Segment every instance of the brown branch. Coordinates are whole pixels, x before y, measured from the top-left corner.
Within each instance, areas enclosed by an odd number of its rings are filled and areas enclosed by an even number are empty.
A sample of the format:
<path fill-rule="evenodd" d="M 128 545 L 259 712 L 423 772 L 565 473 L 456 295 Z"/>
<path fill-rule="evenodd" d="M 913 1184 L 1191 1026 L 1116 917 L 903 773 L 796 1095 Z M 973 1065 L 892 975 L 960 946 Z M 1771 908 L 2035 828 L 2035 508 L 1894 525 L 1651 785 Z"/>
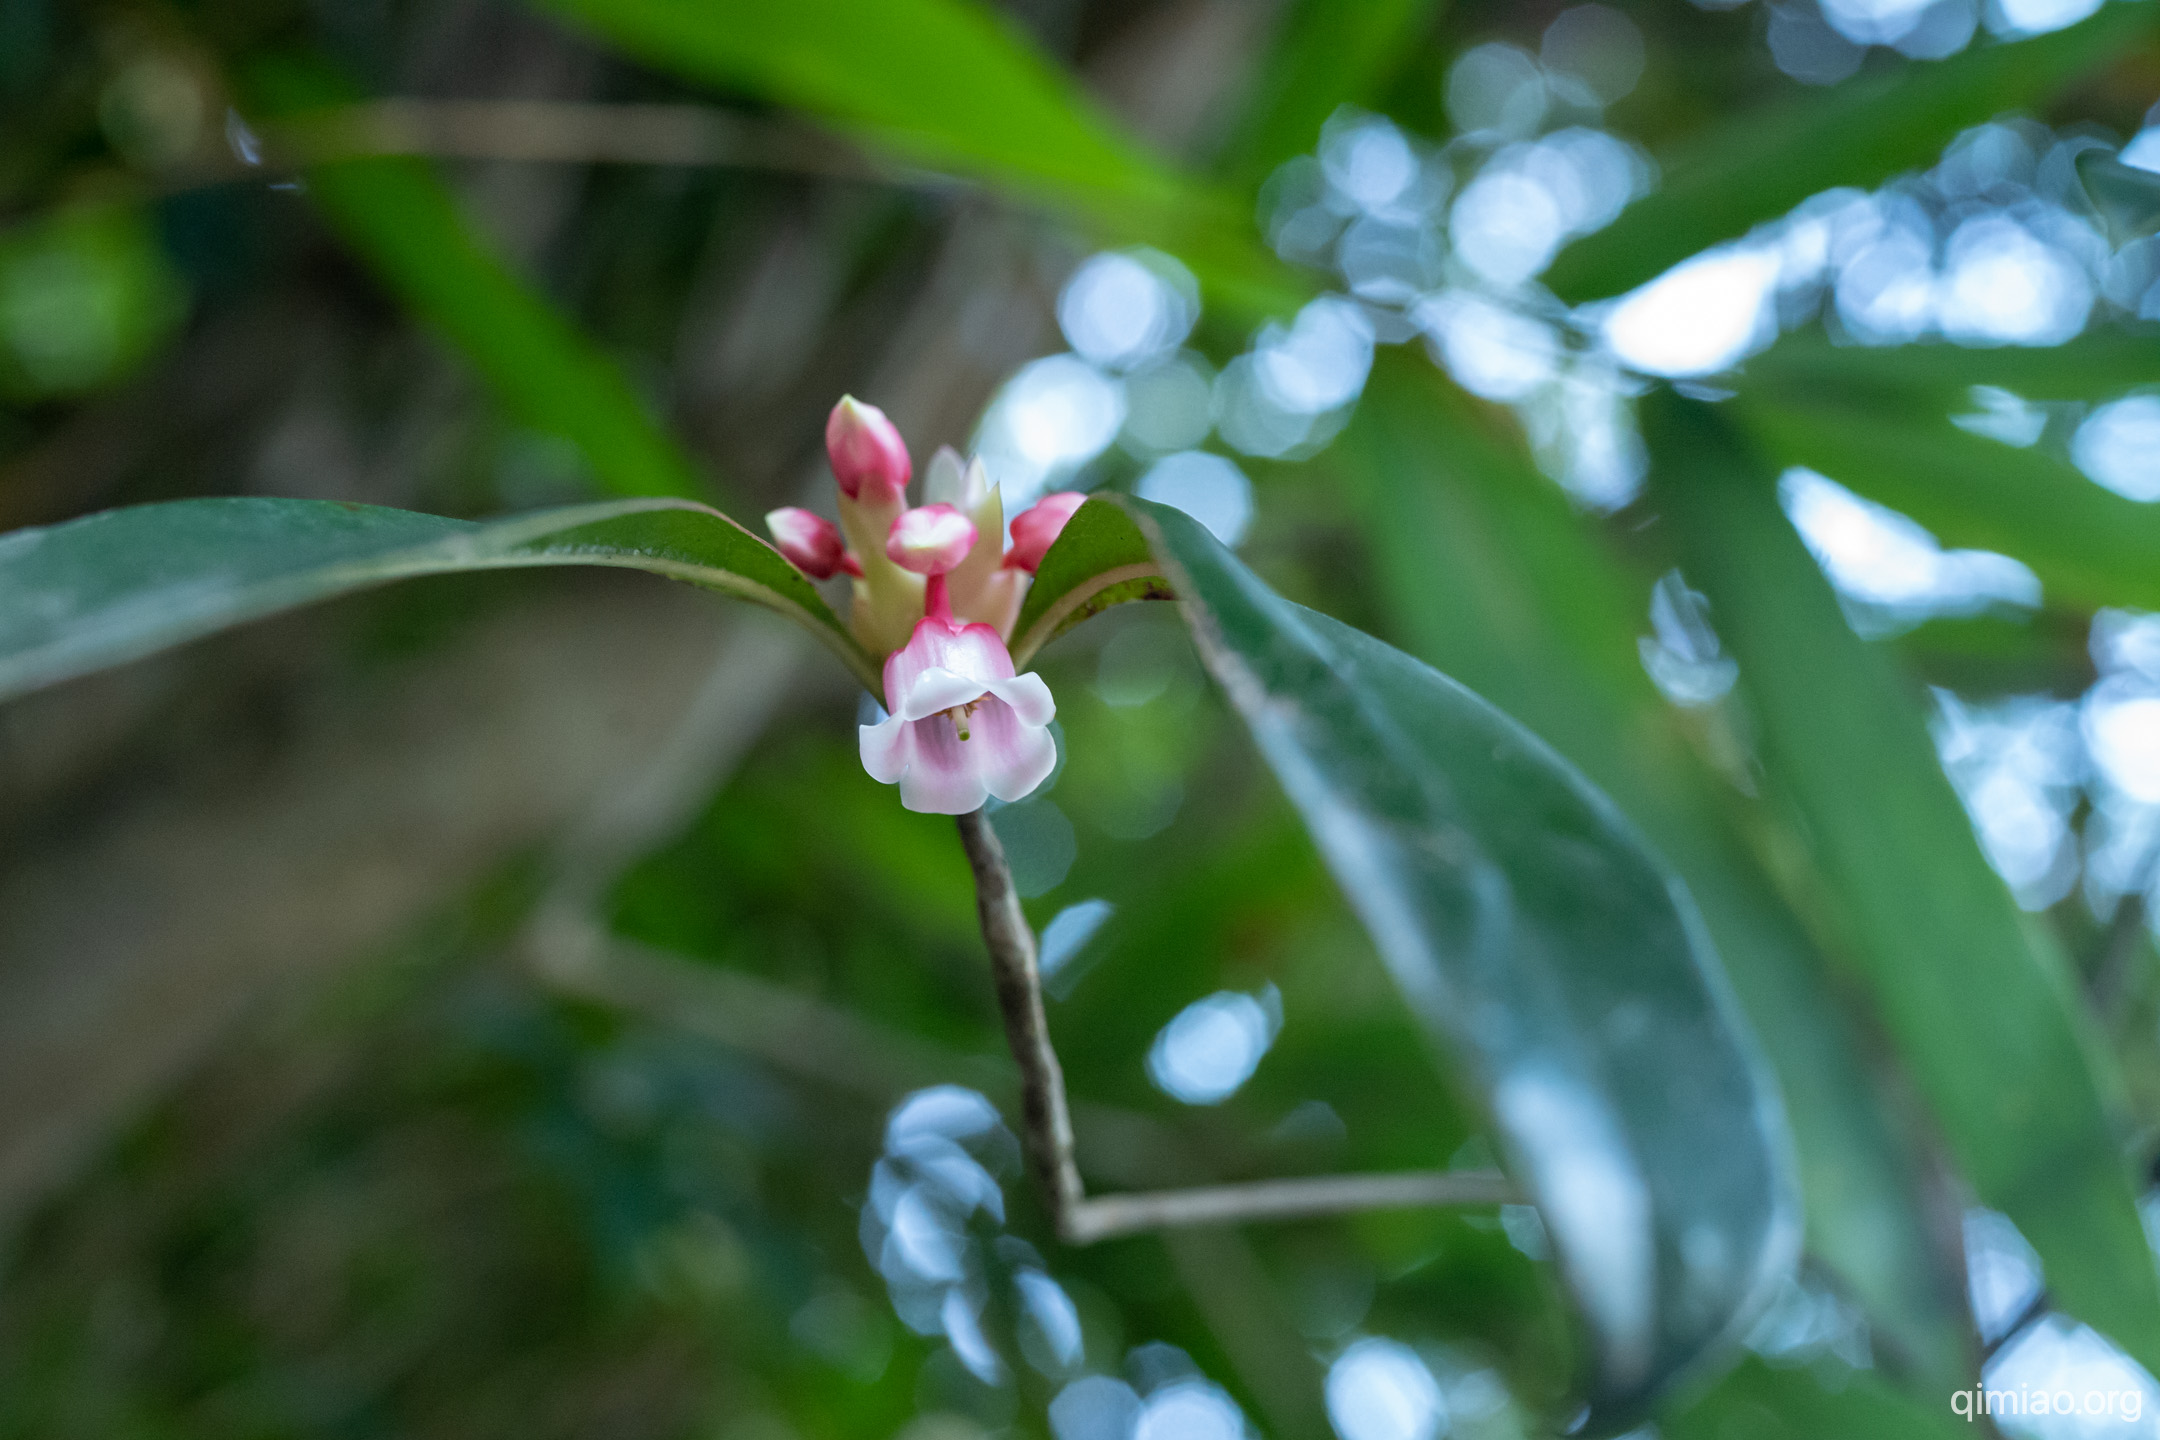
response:
<path fill-rule="evenodd" d="M 959 829 L 976 881 L 979 914 L 1004 1027 L 1022 1079 L 1022 1118 L 1029 1163 L 1061 1239 L 1076 1245 L 1158 1229 L 1312 1217 L 1377 1209 L 1514 1203 L 1523 1197 L 1510 1180 L 1496 1171 L 1433 1171 L 1299 1178 L 1088 1198 L 1075 1162 L 1073 1134 L 1061 1067 L 1048 1031 L 1033 933 L 1023 914 L 1004 853 L 984 811 L 958 816 Z"/>
<path fill-rule="evenodd" d="M 1083 1243 L 1074 1226 L 1085 1197 L 1075 1163 L 1072 1130 L 1061 1067 L 1049 1035 L 1038 970 L 1035 936 L 1023 913 L 1001 844 L 983 810 L 958 816 L 958 827 L 974 874 L 980 924 L 991 958 L 995 989 L 1008 1041 L 1022 1077 L 1022 1113 L 1030 1165 L 1060 1236 L 1070 1243 Z"/>
<path fill-rule="evenodd" d="M 1510 1180 L 1496 1171 L 1415 1171 L 1407 1172 L 1305 1177 L 1158 1192 L 1110 1195 L 1086 1199 L 1067 1227 L 1070 1242 L 1077 1244 L 1159 1229 L 1261 1220 L 1288 1220 L 1369 1210 L 1515 1203 L 1522 1198 Z"/>

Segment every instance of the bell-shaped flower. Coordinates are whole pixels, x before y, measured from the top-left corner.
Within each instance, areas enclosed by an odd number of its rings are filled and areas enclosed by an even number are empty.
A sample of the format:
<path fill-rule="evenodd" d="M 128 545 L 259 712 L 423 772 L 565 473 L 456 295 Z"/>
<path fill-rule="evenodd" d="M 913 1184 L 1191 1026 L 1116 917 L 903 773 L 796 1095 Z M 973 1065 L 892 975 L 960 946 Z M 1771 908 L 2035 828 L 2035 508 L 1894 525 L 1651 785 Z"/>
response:
<path fill-rule="evenodd" d="M 1055 741 L 1047 728 L 1056 711 L 1048 686 L 1033 672 L 1017 676 L 1004 641 L 989 624 L 965 624 L 934 615 L 920 620 L 908 644 L 885 660 L 884 687 L 891 715 L 880 724 L 859 727 L 860 753 L 866 771 L 879 782 L 899 785 L 902 806 L 923 813 L 964 814 L 980 808 L 988 797 L 1014 802 L 1033 792 L 1056 767 Z"/>
<path fill-rule="evenodd" d="M 857 573 L 859 569 L 847 552 L 840 531 L 833 523 L 810 511 L 797 507 L 785 507 L 769 512 L 764 519 L 779 552 L 812 579 L 823 580 L 844 570 Z"/>
<path fill-rule="evenodd" d="M 902 805 L 918 812 L 964 814 L 980 808 L 988 797 L 1015 801 L 1032 792 L 1055 768 L 1055 742 L 1046 728 L 1056 711 L 1051 694 L 1039 675 L 1017 675 L 1004 640 L 994 626 L 955 620 L 949 596 L 949 577 L 979 539 L 971 521 L 952 505 L 936 504 L 907 512 L 895 523 L 888 544 L 889 559 L 925 576 L 926 614 L 914 627 L 907 644 L 887 657 L 882 675 L 889 719 L 859 729 L 860 753 L 866 771 L 880 782 L 900 785 Z"/>
<path fill-rule="evenodd" d="M 1012 546 L 1003 559 L 1005 568 L 1033 574 L 1069 520 L 1085 501 L 1086 495 L 1075 492 L 1056 492 L 1043 497 L 1011 522 Z"/>

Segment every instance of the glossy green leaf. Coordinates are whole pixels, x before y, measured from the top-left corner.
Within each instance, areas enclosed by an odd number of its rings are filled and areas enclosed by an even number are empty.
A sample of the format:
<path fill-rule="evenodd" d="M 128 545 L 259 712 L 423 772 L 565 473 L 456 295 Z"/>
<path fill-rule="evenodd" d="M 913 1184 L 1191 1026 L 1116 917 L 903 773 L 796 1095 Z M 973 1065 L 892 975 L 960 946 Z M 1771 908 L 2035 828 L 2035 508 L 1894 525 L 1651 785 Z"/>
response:
<path fill-rule="evenodd" d="M 1087 501 L 1076 511 L 1043 558 L 1014 625 L 1012 652 L 1016 665 L 1024 667 L 1042 646 L 1093 614 L 1130 600 L 1171 598 L 1148 541 L 1125 509 L 1106 497 Z"/>
<path fill-rule="evenodd" d="M 208 499 L 130 507 L 51 526 L 0 534 L 0 699 L 128 661 L 256 618 L 398 579 L 481 570 L 576 565 L 638 569 L 718 590 L 767 606 L 808 626 L 875 692 L 876 670 L 803 576 L 771 548 L 720 513 L 687 501 L 609 501 L 479 523 L 323 500 Z"/>
<path fill-rule="evenodd" d="M 1786 212 L 1808 196 L 1838 186 L 1871 186 L 1905 170 L 1931 165 L 1956 133 L 2007 111 L 2039 105 L 2081 76 L 2155 36 L 2154 12 L 2147 4 L 2117 1 L 2076 26 L 2034 39 L 1980 44 L 1943 61 L 1912 62 L 1793 101 L 1722 120 L 1716 130 L 1681 143 L 1663 162 L 1662 188 L 1626 210 L 1612 226 L 1576 241 L 1560 254 L 1545 280 L 1559 297 L 1573 303 L 1619 294 L 1653 278 L 1680 260 Z"/>
<path fill-rule="evenodd" d="M 1885 414 L 1882 406 L 1749 402 L 1741 412 L 1770 460 L 1806 466 L 1924 524 L 1948 546 L 1987 548 L 2011 554 L 2034 568 L 2050 602 L 2087 606 L 2118 605 L 2160 610 L 2160 508 L 2130 500 L 2091 481 L 2061 456 L 2042 446 L 2019 448 L 1957 428 L 1944 417 Z"/>
<path fill-rule="evenodd" d="M 622 495 L 698 495 L 710 488 L 632 389 L 620 369 L 545 298 L 519 277 L 471 226 L 447 187 L 425 160 L 369 158 L 314 166 L 306 172 L 307 195 L 352 250 L 411 311 L 438 330 L 478 371 L 504 406 L 522 425 L 571 442 L 604 489 Z M 348 102 L 354 95 L 331 71 L 289 58 L 256 66 L 248 78 L 257 104 L 273 116 Z"/>
<path fill-rule="evenodd" d="M 1720 412 L 1662 392 L 1646 399 L 1642 416 L 1653 459 L 1653 503 L 1676 532 L 1688 581 L 1706 593 L 1756 722 L 1768 784 L 1797 814 L 1831 910 L 1883 1026 L 1980 1201 L 2011 1216 L 2041 1255 L 2051 1295 L 2064 1309 L 2105 1332 L 2148 1368 L 2160 1367 L 2160 1290 L 2114 1121 L 2118 1086 L 2094 1042 L 2065 963 L 2036 928 L 2027 925 L 1983 856 L 1906 685 L 1883 652 L 1862 642 L 1845 622 L 1834 593 L 1779 507 L 1773 471 L 1743 445 Z"/>
<path fill-rule="evenodd" d="M 1820 954 L 1757 866 L 1728 814 L 1730 789 L 1698 763 L 1641 664 L 1637 638 L 1647 624 L 1647 587 L 1621 572 L 1556 486 L 1532 469 L 1519 444 L 1492 433 L 1422 360 L 1380 362 L 1351 425 L 1323 460 L 1359 510 L 1375 582 L 1408 647 L 1530 726 L 1611 795 L 1686 880 L 1780 1082 L 1798 1148 L 1810 1251 L 1866 1309 L 1881 1360 L 1922 1386 L 1949 1389 L 1970 1369 L 1957 1276 L 1935 1260 L 1912 1154 L 1917 1146 L 1882 1110 L 1857 1035 L 1839 1008 Z"/>
<path fill-rule="evenodd" d="M 1681 1376 L 1715 1364 L 1791 1269 L 1800 1234 L 1799 1206 L 1780 1101 L 1721 977 L 1692 900 L 1605 798 L 1537 738 L 1476 695 L 1400 651 L 1274 594 L 1188 515 L 1131 500 L 1178 594 L 1205 661 L 1247 723 L 1386 962 L 1422 1031 L 1451 1059 L 1490 1114 L 1512 1170 L 1538 1203 L 1587 1341 L 1588 1426 L 1599 1432 L 1631 1424 Z"/>

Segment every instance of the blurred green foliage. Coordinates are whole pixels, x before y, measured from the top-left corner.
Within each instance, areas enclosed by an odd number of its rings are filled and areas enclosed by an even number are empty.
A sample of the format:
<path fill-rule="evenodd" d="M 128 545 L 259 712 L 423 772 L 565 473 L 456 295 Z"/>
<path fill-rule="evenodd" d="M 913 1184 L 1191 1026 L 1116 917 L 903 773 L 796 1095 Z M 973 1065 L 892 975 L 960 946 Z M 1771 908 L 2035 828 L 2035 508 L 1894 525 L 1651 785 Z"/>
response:
<path fill-rule="evenodd" d="M 124 378 L 169 339 L 186 314 L 186 287 L 157 239 L 149 216 L 137 205 L 114 202 L 72 206 L 0 235 L 0 388 L 17 401 L 33 401 L 90 392 Z"/>
<path fill-rule="evenodd" d="M 999 310 L 932 327 L 998 286 L 1042 299 L 1088 246 L 1144 241 L 1189 264 L 1210 303 L 1194 343 L 1215 366 L 1322 283 L 1270 254 L 1249 218 L 1267 181 L 1347 103 L 1441 135 L 1451 65 L 1494 37 L 1534 45 L 1532 18 L 1497 4 L 1295 3 L 1195 41 L 1165 5 L 823 0 L 794 6 L 552 0 L 541 7 L 11 1 L 0 21 L 0 526 L 61 519 L 116 502 L 257 489 L 474 514 L 543 499 L 725 492 L 739 517 L 794 500 L 824 406 L 841 390 L 932 375 L 972 417 L 988 385 L 1055 342 Z M 1607 517 L 1568 502 L 1516 421 L 1412 354 L 1387 352 L 1334 444 L 1266 464 L 1246 559 L 1282 593 L 1399 644 L 1504 707 L 1594 779 L 1688 884 L 1785 1093 L 1806 1197 L 1805 1295 L 1857 1318 L 1863 1356 L 1803 1336 L 1683 1395 L 1660 1420 L 1669 1436 L 1930 1434 L 1983 1359 L 1956 1217 L 1975 1201 L 2010 1214 L 2036 1249 L 2051 1303 L 2160 1368 L 2160 1298 L 2136 1209 L 2160 1120 L 2152 944 L 2134 904 L 2097 914 L 2075 887 L 2022 914 L 1984 857 L 1926 731 L 1929 691 L 2073 701 L 2092 682 L 2095 611 L 2160 608 L 2154 507 L 2088 480 L 2065 442 L 2090 407 L 2154 384 L 2151 326 L 2127 320 L 2052 347 L 1846 346 L 1809 321 L 1696 400 L 1647 396 L 1648 497 Z M 18 1226 L 0 1294 L 0 1434 L 31 1436 L 970 1436 L 1044 1432 L 1057 1380 L 1029 1361 L 1008 1299 L 988 1311 L 1015 1384 L 993 1387 L 897 1317 L 861 1229 L 884 1116 L 912 1089 L 946 1080 L 1012 1099 L 951 828 L 904 812 L 859 772 L 847 706 L 806 702 L 768 730 L 680 833 L 654 834 L 606 901 L 610 931 L 670 978 L 665 1003 L 582 992 L 527 953 L 550 861 L 526 852 L 401 943 L 229 1033 Z M 1446 1085 L 1309 841 L 1164 614 L 1133 606 L 1047 649 L 1064 762 L 1052 789 L 1001 818 L 1038 925 L 1085 900 L 1114 905 L 1052 1006 L 1092 1183 L 1110 1187 L 1490 1161 L 1481 1121 Z M 1138 1376 L 1174 1345 L 1269 1435 L 1324 1434 L 1326 1364 L 1358 1335 L 1405 1339 L 1442 1383 L 1462 1436 L 1539 1435 L 1564 1423 L 1575 1339 L 1522 1216 L 1398 1213 L 1058 1250 L 1014 1170 L 981 1245 L 1026 1240 L 1074 1300 L 1089 1369 Z M 1759 8 L 1629 5 L 1648 63 L 1609 121 L 1661 157 L 1660 188 L 1562 251 L 1545 280 L 1560 301 L 1606 299 L 1831 187 L 1867 187 L 1935 161 L 1966 127 L 2018 110 L 2091 136 L 2131 134 L 2160 81 L 2149 7 L 2117 2 L 2059 33 L 1919 62 L 1877 47 L 1848 81 L 1807 90 L 1776 71 Z M 527 96 L 713 109 L 755 134 L 845 136 L 861 164 L 846 172 L 307 154 L 280 122 L 373 98 Z M 1777 505 L 1782 468 L 1808 465 L 1960 545 L 2013 555 L 2041 579 L 2038 613 L 1940 619 L 1863 641 Z M 1216 992 L 1275 996 L 1284 1029 L 1251 1081 L 1220 1106 L 1181 1105 L 1148 1079 L 1149 1045 L 1187 1006 Z M 1738 684 L 1715 705 L 1668 705 L 1639 656 L 1652 598 L 1673 567 L 1701 592 Z M 2055 408 L 2035 445 L 2013 446 L 1962 425 L 1980 386 Z M 2077 158 L 2117 242 L 2149 231 L 2141 173 Z M 347 602 L 444 646 L 476 622 L 459 598 Z M 154 717 L 106 762 L 118 789 L 161 765 Z M 1082 479 L 1127 488 L 1142 457 L 1113 448 Z M 807 1019 L 797 1033 L 745 1034 L 755 1004 Z M 995 230 L 1027 258 L 1005 268 L 962 242 Z M 1229 79 L 1198 121 L 1178 120 L 1202 73 Z M 2105 830 L 2089 797 L 2070 816 L 2088 850 Z"/>

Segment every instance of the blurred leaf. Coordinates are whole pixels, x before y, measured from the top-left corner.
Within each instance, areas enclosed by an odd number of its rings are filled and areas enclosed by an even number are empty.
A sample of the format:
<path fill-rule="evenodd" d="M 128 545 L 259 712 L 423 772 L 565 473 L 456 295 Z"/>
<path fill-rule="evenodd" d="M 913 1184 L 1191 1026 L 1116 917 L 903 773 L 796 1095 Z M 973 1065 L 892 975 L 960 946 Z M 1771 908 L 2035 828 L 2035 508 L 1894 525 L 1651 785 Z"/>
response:
<path fill-rule="evenodd" d="M 473 365 L 519 423 L 573 443 L 604 489 L 620 495 L 697 495 L 710 490 L 693 465 L 650 414 L 618 368 L 548 301 L 517 276 L 467 222 L 455 198 L 426 161 L 400 158 L 365 158 L 315 166 L 306 172 L 307 194 L 340 236 L 403 304 L 442 333 Z M 254 98 L 270 114 L 285 115 L 348 102 L 354 94 L 335 74 L 315 63 L 289 58 L 257 65 L 248 77 Z"/>
<path fill-rule="evenodd" d="M 653 65 L 783 101 L 831 118 L 910 158 L 1062 194 L 1077 191 L 1153 204 L 1175 200 L 1179 182 L 1094 110 L 1065 75 L 991 9 L 962 0 L 803 0 L 783 6 L 739 0 L 542 0 L 542 7 L 566 16 Z"/>
<path fill-rule="evenodd" d="M 1972 347 L 1942 341 L 1878 347 L 1834 343 L 1819 327 L 1809 327 L 1783 336 L 1771 349 L 1747 361 L 1739 386 L 1747 394 L 1775 404 L 1837 401 L 1878 405 L 1886 395 L 1940 405 L 1942 415 L 1973 409 L 1972 387 L 1996 387 L 2033 401 L 2105 399 L 2160 379 L 2160 346 L 2153 335 L 2109 327 L 2092 329 L 2061 345 Z"/>
<path fill-rule="evenodd" d="M 1743 402 L 1742 417 L 1776 463 L 1804 465 L 1916 520 L 1950 546 L 1988 548 L 2013 555 L 2038 572 L 2051 602 L 2085 606 L 2120 605 L 2160 610 L 2160 508 L 2130 500 L 2093 482 L 2062 457 L 2039 446 L 2020 448 L 1968 432 L 1939 417 L 1886 416 L 1881 406 Z"/>
<path fill-rule="evenodd" d="M 1882 1021 L 1980 1201 L 2010 1216 L 2041 1255 L 2050 1292 L 2068 1312 L 2106 1332 L 2149 1369 L 2160 1368 L 2160 1289 L 2111 1113 L 2118 1088 L 2093 1040 L 2066 966 L 2039 929 L 2027 925 L 1982 854 L 1901 677 L 1848 627 L 1827 581 L 1778 506 L 1774 470 L 1747 451 L 1713 408 L 1659 392 L 1642 409 L 1654 467 L 1653 501 L 1677 532 L 1687 579 L 1708 594 L 1718 631 L 1738 661 L 1770 784 L 1796 810 L 1831 905 Z"/>
<path fill-rule="evenodd" d="M 1614 224 L 1565 248 L 1544 279 L 1560 298 L 1572 304 L 1627 292 L 1705 247 L 1742 236 L 1753 225 L 1775 218 L 1815 193 L 1837 186 L 1872 186 L 1904 170 L 1931 165 L 1955 134 L 2004 112 L 2041 105 L 2084 73 L 2114 62 L 2155 36 L 2153 13 L 2142 3 L 2114 3 L 2077 25 L 2035 39 L 1983 43 L 1943 61 L 1910 62 L 1777 107 L 1719 119 L 1718 129 L 1689 138 L 1663 159 L 1664 185 L 1626 210 Z"/>
<path fill-rule="evenodd" d="M 1148 541 L 1127 512 L 1111 499 L 1089 500 L 1075 512 L 1041 562 L 1014 626 L 1012 652 L 1016 666 L 1024 666 L 1042 646 L 1087 618 L 1124 601 L 1171 598 Z"/>
<path fill-rule="evenodd" d="M 81 393 L 118 380 L 152 351 L 185 316 L 186 300 L 181 281 L 161 249 L 147 217 L 138 207 L 111 203 L 70 207 L 0 233 L 0 393 L 31 400 Z"/>
<path fill-rule="evenodd" d="M 1908 1399 L 1864 1372 L 1840 1375 L 1834 1385 L 1820 1380 L 1812 1369 L 1775 1367 L 1750 1357 L 1705 1397 L 1661 1422 L 1666 1440 L 1729 1440 L 1744 1435 L 1749 1440 L 1970 1440 L 1977 1430 L 1971 1421 L 1959 1418 L 1949 1407 L 1949 1394 L 1940 1391 L 1924 1400 Z"/>
<path fill-rule="evenodd" d="M 1798 1146 L 1811 1252 L 1863 1303 L 1884 1358 L 1923 1387 L 1952 1388 L 1969 1369 L 1958 1278 L 1934 1261 L 1909 1139 L 1895 1130 L 1870 1088 L 1871 1069 L 1827 982 L 1822 961 L 1729 822 L 1716 783 L 1689 752 L 1637 654 L 1649 598 L 1592 538 L 1558 487 L 1534 471 L 1516 447 L 1491 434 L 1423 361 L 1377 365 L 1356 417 L 1327 458 L 1360 508 L 1380 593 L 1413 650 L 1525 722 L 1610 794 L 1681 874 L 1702 910 L 1730 978 L 1778 1074 Z"/>
<path fill-rule="evenodd" d="M 1449 1053 L 1490 1112 L 1514 1173 L 1537 1201 L 1590 1346 L 1586 1381 L 1593 1429 L 1618 1429 L 1637 1418 L 1681 1375 L 1711 1366 L 1789 1272 L 1799 1240 L 1799 1208 L 1781 1107 L 1751 1038 L 1724 990 L 1691 900 L 1600 793 L 1541 742 L 1468 690 L 1389 646 L 1274 594 L 1186 514 L 1130 500 L 1169 572 L 1203 656 L 1289 793 L 1427 1036 Z"/>
<path fill-rule="evenodd" d="M 687 501 L 649 500 L 566 507 L 481 523 L 329 501 L 211 498 L 132 507 L 0 536 L 0 699 L 122 663 L 272 613 L 399 579 L 468 571 L 564 565 L 593 565 L 643 570 L 749 599 L 796 620 L 817 634 L 875 693 L 876 671 L 799 571 L 725 515 Z"/>
<path fill-rule="evenodd" d="M 2091 203 L 2117 244 L 2152 233 L 2160 224 L 2160 173 L 2127 164 L 2103 150 L 2088 150 L 2076 156 L 2076 168 Z"/>
<path fill-rule="evenodd" d="M 1276 309 L 1290 303 L 1290 276 L 1255 240 L 1243 207 L 1181 175 L 1122 133 L 1064 73 L 991 8 L 974 0 L 795 0 L 785 5 L 748 0 L 535 0 L 649 64 L 702 82 L 745 91 L 817 115 L 914 163 L 984 179 L 1033 200 L 1077 210 L 1114 235 L 1151 242 L 1180 254 L 1207 280 L 1245 302 Z"/>
<path fill-rule="evenodd" d="M 1411 55 L 1421 30 L 1427 28 L 1440 7 L 1439 0 L 1305 0 L 1291 8 L 1253 86 L 1253 95 L 1223 168 L 1242 189 L 1256 189 L 1280 163 L 1313 150 L 1323 123 L 1343 104 L 1373 105 L 1387 81 Z"/>
<path fill-rule="evenodd" d="M 2089 648 L 2089 614 L 2059 609 L 2034 615 L 2003 609 L 1972 616 L 1943 616 L 1927 619 L 1890 641 L 1903 664 L 1920 683 L 1954 690 L 1963 698 L 1980 700 L 2045 692 L 2074 695 L 2093 684 L 2094 674 Z"/>

